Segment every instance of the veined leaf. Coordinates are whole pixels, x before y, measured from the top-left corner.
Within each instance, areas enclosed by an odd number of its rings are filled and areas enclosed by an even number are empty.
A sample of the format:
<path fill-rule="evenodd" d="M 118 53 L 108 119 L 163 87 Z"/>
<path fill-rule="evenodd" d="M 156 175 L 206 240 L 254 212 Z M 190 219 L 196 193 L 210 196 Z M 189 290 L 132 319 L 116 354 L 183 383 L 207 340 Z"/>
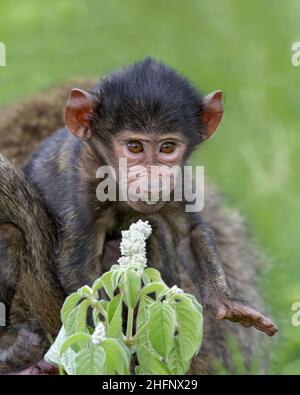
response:
<path fill-rule="evenodd" d="M 105 351 L 106 355 L 106 373 L 111 375 L 116 374 L 130 374 L 130 360 L 131 356 L 130 352 L 125 345 L 116 339 L 110 338 L 103 340 L 101 345 Z"/>
<path fill-rule="evenodd" d="M 178 302 L 175 305 L 176 316 L 178 328 L 178 334 L 177 336 L 180 348 L 180 353 L 182 357 L 185 361 L 189 361 L 199 350 L 202 342 L 203 326 L 203 318 L 201 313 L 194 306 L 193 302 L 188 298 L 183 298 Z"/>
<path fill-rule="evenodd" d="M 149 340 L 148 331 L 148 323 L 147 321 L 142 324 L 141 325 L 136 333 L 135 338 L 135 342 L 140 345 L 142 344 L 147 345 L 150 349 L 151 347 L 151 345 Z"/>
<path fill-rule="evenodd" d="M 69 336 L 75 333 L 76 333 L 76 317 L 79 306 L 78 304 L 74 309 L 70 312 L 65 320 L 63 325 L 67 336 Z"/>
<path fill-rule="evenodd" d="M 87 285 L 84 286 L 77 290 L 77 293 L 83 298 L 88 298 L 93 297 L 94 293 L 92 289 L 92 288 Z"/>
<path fill-rule="evenodd" d="M 105 300 L 102 300 L 98 301 L 96 306 L 93 306 L 92 312 L 94 325 L 97 326 L 100 321 L 100 316 L 98 315 L 102 314 L 103 317 L 104 315 L 105 314 L 101 311 L 107 312 L 109 302 Z"/>
<path fill-rule="evenodd" d="M 150 279 L 151 282 L 163 282 L 161 276 L 160 272 L 156 269 L 154 268 L 150 268 L 150 267 L 145 269 L 142 275 L 142 278 L 144 282 L 146 284 L 147 281 L 148 283 Z M 146 282 L 145 282 L 144 280 L 146 280 Z"/>
<path fill-rule="evenodd" d="M 76 371 L 76 375 L 101 375 L 105 374 L 105 370 L 106 354 L 102 347 L 96 346 L 97 347 L 92 347 L 81 350 L 77 355 L 75 359 Z"/>
<path fill-rule="evenodd" d="M 119 281 L 121 277 L 121 273 L 123 273 L 119 270 L 113 270 L 111 271 L 112 273 L 112 280 L 114 288 L 115 290 L 118 287 Z"/>
<path fill-rule="evenodd" d="M 61 310 L 61 319 L 63 323 L 67 320 L 68 316 L 82 298 L 77 292 L 69 295 L 66 299 Z"/>
<path fill-rule="evenodd" d="M 91 338 L 91 337 L 89 334 L 81 332 L 77 332 L 79 333 L 76 333 L 67 338 L 61 346 L 60 351 L 60 355 L 62 355 L 66 349 L 67 349 L 72 346 L 72 345 L 77 344 L 80 342 L 82 343 L 84 342 L 85 347 L 87 343 Z"/>
<path fill-rule="evenodd" d="M 116 285 L 114 282 L 113 275 L 113 271 L 111 271 L 104 273 L 100 278 L 106 292 L 110 299 L 112 299 L 114 295 L 114 291 L 116 287 Z"/>
<path fill-rule="evenodd" d="M 156 302 L 151 305 L 149 318 L 148 325 L 148 332 L 150 341 L 152 346 L 155 351 L 166 359 L 173 346 L 174 342 L 174 337 L 176 325 L 176 317 L 175 312 L 172 306 L 165 302 Z"/>
<path fill-rule="evenodd" d="M 178 297 L 176 295 L 176 299 L 180 300 L 185 299 L 187 298 L 191 300 L 195 308 L 202 314 L 203 310 L 202 305 L 199 303 L 194 295 L 186 293 L 182 294 L 179 294 Z"/>
<path fill-rule="evenodd" d="M 75 331 L 78 332 L 86 332 L 87 330 L 87 312 L 90 305 L 90 301 L 87 299 L 79 303 L 75 318 Z"/>
<path fill-rule="evenodd" d="M 182 375 L 186 374 L 188 370 L 190 365 L 190 361 L 184 359 L 181 354 L 180 351 L 180 345 L 177 336 L 176 336 L 174 341 L 174 345 L 171 351 L 168 356 L 168 362 L 167 364 L 173 375 Z"/>
<path fill-rule="evenodd" d="M 120 303 L 121 295 L 122 294 L 117 294 L 119 295 L 114 296 L 110 302 L 109 301 L 107 309 L 108 317 L 108 323 L 110 323 Z"/>
<path fill-rule="evenodd" d="M 115 311 L 113 316 L 108 324 L 107 336 L 109 337 L 122 339 L 122 299 L 120 296 L 119 301 L 119 303 L 114 307 Z"/>
<path fill-rule="evenodd" d="M 146 345 L 142 344 L 137 344 L 136 349 L 137 356 L 140 367 L 140 369 L 153 375 L 170 375 L 171 373 L 170 369 L 168 368 L 166 364 L 161 361 L 160 360 L 151 349 L 149 349 Z"/>
<path fill-rule="evenodd" d="M 140 293 L 141 283 L 140 277 L 136 272 L 135 270 L 131 269 L 130 269 L 125 272 L 124 279 L 124 295 L 125 299 L 124 299 L 128 307 L 133 308 L 135 308 L 140 296 L 139 293 Z"/>
<path fill-rule="evenodd" d="M 75 375 L 75 361 L 76 353 L 69 347 L 61 356 L 60 353 L 61 347 L 63 343 L 67 340 L 67 338 L 64 327 L 63 325 L 55 341 L 51 346 L 45 356 L 45 360 L 50 363 L 63 366 L 64 370 L 70 375 Z"/>
<path fill-rule="evenodd" d="M 168 289 L 168 288 L 164 283 L 160 282 L 153 282 L 143 288 L 140 295 L 141 297 L 148 294 L 152 293 L 156 293 L 157 296 L 162 292 Z"/>
<path fill-rule="evenodd" d="M 65 331 L 67 336 L 70 336 L 78 332 L 88 332 L 87 327 L 87 310 L 90 304 L 90 300 L 86 299 L 79 304 L 74 308 L 68 316 L 64 324 Z M 75 344 L 72 347 L 75 352 L 76 352 L 80 349 L 79 345 Z"/>
<path fill-rule="evenodd" d="M 98 291 L 102 288 L 103 288 L 103 286 L 102 277 L 101 277 L 97 279 L 96 279 L 93 284 L 92 287 L 93 292 L 97 292 Z"/>
<path fill-rule="evenodd" d="M 47 362 L 58 365 L 61 363 L 60 359 L 60 352 L 62 345 L 67 339 L 68 338 L 65 332 L 65 330 L 64 326 L 62 326 L 55 340 L 51 345 L 51 346 L 47 352 L 44 357 Z"/>
<path fill-rule="evenodd" d="M 95 281 L 92 287 L 93 291 L 97 291 L 104 287 L 107 292 L 108 295 L 115 290 L 118 285 L 119 280 L 121 275 L 121 273 L 119 265 L 114 265 L 114 269 L 113 266 L 110 271 L 103 274 L 100 278 Z"/>
<path fill-rule="evenodd" d="M 151 305 L 155 302 L 153 299 L 146 295 L 142 297 L 141 297 L 139 302 L 138 311 L 136 322 L 136 330 L 138 331 L 143 324 L 147 321 L 148 321 L 149 315 L 149 309 Z"/>

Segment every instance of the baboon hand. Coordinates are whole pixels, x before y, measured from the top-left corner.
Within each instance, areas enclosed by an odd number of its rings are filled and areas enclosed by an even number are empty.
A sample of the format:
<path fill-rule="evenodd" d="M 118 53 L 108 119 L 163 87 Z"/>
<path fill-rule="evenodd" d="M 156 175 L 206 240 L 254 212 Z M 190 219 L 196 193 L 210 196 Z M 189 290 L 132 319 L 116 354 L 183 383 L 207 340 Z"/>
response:
<path fill-rule="evenodd" d="M 227 300 L 227 301 L 218 307 L 217 312 L 216 318 L 220 320 L 227 319 L 234 322 L 238 322 L 245 327 L 249 327 L 253 326 L 257 329 L 265 333 L 270 336 L 274 336 L 278 329 L 275 324 L 269 319 L 262 314 L 251 308 L 246 306 L 239 302 Z"/>

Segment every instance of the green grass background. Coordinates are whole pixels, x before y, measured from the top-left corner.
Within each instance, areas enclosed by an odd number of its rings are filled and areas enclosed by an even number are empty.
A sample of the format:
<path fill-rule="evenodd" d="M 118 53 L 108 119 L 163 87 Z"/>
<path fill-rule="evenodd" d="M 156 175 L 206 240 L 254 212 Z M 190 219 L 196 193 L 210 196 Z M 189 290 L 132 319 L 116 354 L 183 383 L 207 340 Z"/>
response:
<path fill-rule="evenodd" d="M 114 69 L 146 56 L 151 55 L 173 66 L 186 75 L 205 92 L 223 88 L 225 94 L 225 119 L 217 136 L 196 153 L 195 162 L 205 164 L 207 174 L 219 184 L 228 197 L 229 204 L 240 209 L 248 217 L 251 230 L 273 259 L 273 264 L 261 280 L 264 293 L 272 314 L 281 328 L 277 339 L 271 340 L 272 350 L 271 373 L 300 373 L 300 329 L 291 325 L 291 304 L 300 300 L 299 229 L 300 153 L 300 69 L 291 65 L 291 43 L 300 40 L 300 2 L 296 0 L 231 0 L 105 0 L 53 0 L 49 1 L 33 0 L 0 0 L 0 40 L 7 45 L 7 67 L 0 67 L 0 104 L 14 101 L 53 84 L 74 76 L 102 75 Z"/>

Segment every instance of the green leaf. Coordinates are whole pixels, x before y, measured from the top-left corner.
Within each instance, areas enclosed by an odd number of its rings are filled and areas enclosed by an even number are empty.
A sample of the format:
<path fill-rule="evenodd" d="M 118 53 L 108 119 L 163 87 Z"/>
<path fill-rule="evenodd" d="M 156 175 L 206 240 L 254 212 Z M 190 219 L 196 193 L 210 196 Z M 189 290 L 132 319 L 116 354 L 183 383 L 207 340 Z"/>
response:
<path fill-rule="evenodd" d="M 116 307 L 115 312 L 113 316 L 108 324 L 107 336 L 109 337 L 118 338 L 122 339 L 122 299 L 120 296 L 118 305 Z"/>
<path fill-rule="evenodd" d="M 99 324 L 100 320 L 99 311 L 96 309 L 94 307 L 92 312 L 94 325 L 95 327 Z"/>
<path fill-rule="evenodd" d="M 146 321 L 140 328 L 138 333 L 135 338 L 136 342 L 135 348 L 137 357 L 140 364 L 139 371 L 145 374 L 171 374 L 171 372 L 168 368 L 167 365 L 160 360 L 161 357 L 156 353 L 154 351 L 151 346 L 149 339 L 148 332 L 148 324 Z"/>
<path fill-rule="evenodd" d="M 87 299 L 85 299 L 70 312 L 65 321 L 64 324 L 65 331 L 67 336 L 70 336 L 78 332 L 88 332 L 87 327 L 87 310 L 91 302 Z M 75 350 L 73 351 L 78 351 L 77 346 L 78 345 L 74 345 L 73 349 Z"/>
<path fill-rule="evenodd" d="M 149 373 L 144 370 L 140 365 L 139 365 L 135 367 L 135 375 L 149 375 Z"/>
<path fill-rule="evenodd" d="M 138 331 L 143 324 L 147 321 L 148 321 L 149 315 L 149 309 L 151 305 L 155 302 L 153 299 L 146 295 L 142 297 L 141 298 L 139 302 L 138 311 L 136 322 L 136 330 Z"/>
<path fill-rule="evenodd" d="M 146 320 L 145 322 L 141 324 L 135 336 L 135 343 L 141 345 L 139 344 L 143 344 L 149 346 L 150 349 L 151 347 L 151 345 L 149 340 L 148 331 L 148 323 Z"/>
<path fill-rule="evenodd" d="M 91 303 L 90 302 L 88 299 L 86 299 L 79 304 L 76 314 L 75 319 L 75 331 L 78 332 L 87 332 L 87 315 L 88 309 Z"/>
<path fill-rule="evenodd" d="M 105 317 L 106 319 L 106 314 L 108 306 L 108 301 L 104 300 L 101 300 L 96 303 L 98 304 L 93 305 L 92 313 L 93 317 L 93 321 L 95 326 L 100 322 L 100 313 L 104 319 Z"/>
<path fill-rule="evenodd" d="M 113 298 L 116 285 L 114 282 L 114 280 L 113 271 L 111 271 L 104 273 L 101 277 L 101 281 L 107 294 L 111 300 Z"/>
<path fill-rule="evenodd" d="M 168 288 L 164 283 L 160 282 L 153 282 L 143 288 L 140 295 L 141 297 L 147 294 L 154 293 L 156 293 L 156 296 L 159 296 L 160 293 L 168 289 Z"/>
<path fill-rule="evenodd" d="M 69 295 L 65 300 L 65 301 L 61 310 L 61 319 L 63 323 L 67 320 L 68 317 L 71 312 L 82 298 L 77 292 Z"/>
<path fill-rule="evenodd" d="M 151 280 L 151 282 L 163 282 L 160 272 L 156 269 L 152 268 L 146 268 L 143 273 L 142 276 L 142 278 L 145 284 Z"/>
<path fill-rule="evenodd" d="M 68 339 L 65 332 L 64 326 L 62 326 L 58 335 L 48 351 L 45 356 L 45 360 L 51 364 L 54 364 L 58 366 L 62 366 L 65 371 L 70 375 L 75 375 L 75 363 L 76 353 L 69 347 L 61 356 L 60 353 L 61 347 L 63 343 Z"/>
<path fill-rule="evenodd" d="M 75 333 L 76 331 L 76 317 L 79 306 L 78 304 L 68 315 L 66 319 L 63 324 L 65 329 L 66 335 L 69 336 Z"/>
<path fill-rule="evenodd" d="M 93 284 L 92 287 L 93 292 L 97 292 L 98 291 L 102 288 L 103 288 L 103 286 L 102 277 L 101 277 L 97 279 L 96 279 Z"/>
<path fill-rule="evenodd" d="M 113 293 L 118 285 L 118 284 L 121 274 L 120 266 L 118 265 L 113 265 L 115 266 L 111 267 L 110 271 L 105 273 L 98 279 L 94 282 L 92 288 L 94 292 L 98 291 L 99 290 L 103 287 L 104 287 L 106 292 L 110 298 Z"/>
<path fill-rule="evenodd" d="M 171 371 L 173 375 L 182 375 L 186 374 L 189 369 L 190 363 L 190 361 L 185 360 L 182 356 L 180 352 L 180 345 L 177 336 L 176 336 L 174 341 L 174 345 L 168 357 L 168 362 L 167 364 Z"/>
<path fill-rule="evenodd" d="M 93 292 L 92 288 L 87 285 L 84 286 L 79 289 L 78 289 L 77 293 L 83 298 L 92 298 L 94 296 L 94 292 Z"/>
<path fill-rule="evenodd" d="M 64 326 L 62 326 L 57 336 L 47 352 L 44 357 L 47 362 L 58 365 L 61 361 L 60 360 L 60 352 L 62 345 L 67 339 L 67 335 L 66 335 Z"/>
<path fill-rule="evenodd" d="M 145 275 L 143 272 L 141 277 L 144 285 L 145 286 L 146 286 L 150 284 L 151 282 L 151 281 L 150 277 L 146 275 Z"/>
<path fill-rule="evenodd" d="M 149 339 L 155 351 L 166 359 L 173 346 L 174 342 L 174 337 L 176 325 L 176 317 L 175 312 L 171 305 L 165 302 L 156 302 L 151 305 L 148 326 Z"/>
<path fill-rule="evenodd" d="M 81 344 L 84 343 L 84 348 L 87 344 L 87 342 L 89 342 L 91 338 L 91 337 L 89 334 L 81 332 L 77 333 L 76 333 L 67 338 L 61 346 L 60 351 L 60 355 L 64 353 L 64 351 L 73 345 L 80 342 Z"/>
<path fill-rule="evenodd" d="M 159 359 L 151 349 L 149 348 L 144 344 L 137 344 L 136 349 L 137 356 L 140 367 L 143 371 L 147 372 L 152 375 L 169 375 L 172 373 L 169 369 L 166 364 L 159 360 Z"/>
<path fill-rule="evenodd" d="M 194 355 L 198 353 L 202 342 L 203 326 L 203 318 L 201 313 L 194 306 L 193 302 L 188 298 L 181 298 L 175 305 L 176 316 L 178 328 L 178 334 L 177 336 L 180 348 L 180 353 L 182 357 L 185 361 L 189 361 Z"/>
<path fill-rule="evenodd" d="M 121 277 L 121 272 L 122 274 L 121 270 L 113 270 L 112 273 L 112 280 L 114 288 L 115 290 L 118 287 L 119 281 Z"/>
<path fill-rule="evenodd" d="M 129 351 L 126 346 L 116 339 L 109 338 L 104 340 L 101 345 L 106 353 L 106 374 L 130 374 L 130 359 L 131 355 Z"/>
<path fill-rule="evenodd" d="M 105 300 L 101 300 L 97 303 L 101 305 L 104 311 L 107 311 L 109 303 L 109 301 Z"/>
<path fill-rule="evenodd" d="M 121 295 L 119 294 L 112 298 L 112 299 L 108 304 L 107 310 L 108 316 L 108 323 L 110 323 L 120 303 L 120 301 Z"/>
<path fill-rule="evenodd" d="M 77 355 L 75 359 L 76 371 L 76 375 L 101 375 L 105 374 L 105 368 L 106 356 L 105 352 L 102 347 L 96 346 L 98 347 L 92 347 L 81 350 Z"/>
<path fill-rule="evenodd" d="M 176 295 L 176 299 L 180 300 L 185 299 L 187 298 L 191 300 L 195 308 L 202 314 L 203 310 L 202 306 L 197 300 L 194 295 L 186 293 L 182 294 L 179 294 L 178 297 Z"/>
<path fill-rule="evenodd" d="M 140 276 L 137 274 L 135 270 L 131 269 L 130 269 L 125 272 L 124 279 L 124 295 L 127 306 L 134 309 L 135 307 L 138 302 L 140 294 L 141 282 Z"/>

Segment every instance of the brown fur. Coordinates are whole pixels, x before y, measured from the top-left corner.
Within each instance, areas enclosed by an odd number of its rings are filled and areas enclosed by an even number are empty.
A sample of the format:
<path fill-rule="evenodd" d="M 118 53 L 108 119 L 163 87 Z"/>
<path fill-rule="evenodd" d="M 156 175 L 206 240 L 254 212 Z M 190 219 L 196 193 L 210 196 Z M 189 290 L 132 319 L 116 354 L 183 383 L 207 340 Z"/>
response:
<path fill-rule="evenodd" d="M 255 283 L 258 267 L 264 261 L 257 251 L 257 247 L 252 245 L 247 232 L 243 218 L 235 211 L 224 208 L 222 202 L 215 188 L 207 184 L 205 207 L 203 214 L 205 220 L 214 232 L 228 282 L 235 296 L 246 300 L 257 308 L 262 308 L 262 302 Z M 69 89 L 75 86 L 82 88 L 92 86 L 94 81 L 74 81 L 56 88 L 51 89 L 19 104 L 0 109 L 0 152 L 4 154 L 18 165 L 22 164 L 30 155 L 39 142 L 50 133 L 63 125 L 62 110 L 64 106 Z M 228 334 L 234 334 L 241 344 L 244 354 L 248 360 L 257 352 L 262 335 L 253 329 L 246 329 L 229 322 L 216 321 L 212 313 L 205 311 L 204 343 L 200 353 L 195 360 L 191 369 L 192 373 L 212 373 L 211 362 L 217 357 L 223 359 L 228 367 L 232 367 L 224 338 Z M 185 273 L 181 273 L 183 288 L 192 292 L 194 286 Z M 25 303 L 21 300 L 14 305 L 22 309 Z M 63 159 L 59 164 L 61 171 L 66 170 Z"/>
<path fill-rule="evenodd" d="M 18 322 L 32 318 L 33 312 L 39 321 L 45 323 L 44 331 L 54 334 L 58 330 L 57 319 L 51 318 L 59 315 L 61 295 L 55 281 L 54 254 L 55 244 L 55 234 L 54 227 L 39 197 L 29 185 L 22 172 L 17 170 L 4 158 L 0 154 L 0 206 L 7 208 L 0 211 L 0 223 L 3 224 L 11 222 L 21 231 L 24 239 L 18 238 L 18 246 L 14 242 L 15 253 L 15 267 L 13 271 L 16 275 L 16 286 L 17 292 L 12 298 L 10 323 Z M 7 231 L 7 224 L 1 231 Z M 8 229 L 15 235 L 15 229 Z M 24 306 L 20 305 L 20 301 L 24 301 Z M 10 204 L 6 203 L 9 196 Z M 54 302 L 49 306 L 49 300 Z"/>
<path fill-rule="evenodd" d="M 69 91 L 75 85 L 80 88 L 84 88 L 93 84 L 93 80 L 78 80 L 48 90 L 37 95 L 31 99 L 22 102 L 17 104 L 13 104 L 0 108 L 0 152 L 5 155 L 8 159 L 13 160 L 17 165 L 21 165 L 30 155 L 42 140 L 58 128 L 64 126 L 63 115 L 63 111 Z"/>

